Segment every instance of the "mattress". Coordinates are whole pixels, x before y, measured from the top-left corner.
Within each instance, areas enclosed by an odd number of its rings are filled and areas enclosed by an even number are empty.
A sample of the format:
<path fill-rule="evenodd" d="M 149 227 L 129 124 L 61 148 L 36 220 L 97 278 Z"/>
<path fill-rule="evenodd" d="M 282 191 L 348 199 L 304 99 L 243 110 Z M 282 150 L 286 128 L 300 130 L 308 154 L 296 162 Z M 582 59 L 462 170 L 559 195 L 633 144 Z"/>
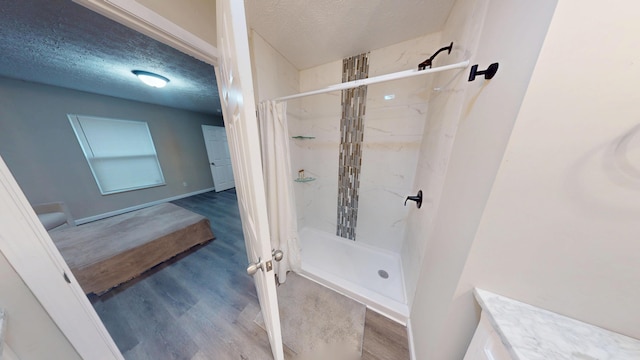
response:
<path fill-rule="evenodd" d="M 197 245 L 212 240 L 214 236 L 207 218 L 170 203 L 166 203 L 77 226 L 51 230 L 49 234 L 85 293 L 93 293 L 100 294 L 141 274 L 151 268 Z"/>

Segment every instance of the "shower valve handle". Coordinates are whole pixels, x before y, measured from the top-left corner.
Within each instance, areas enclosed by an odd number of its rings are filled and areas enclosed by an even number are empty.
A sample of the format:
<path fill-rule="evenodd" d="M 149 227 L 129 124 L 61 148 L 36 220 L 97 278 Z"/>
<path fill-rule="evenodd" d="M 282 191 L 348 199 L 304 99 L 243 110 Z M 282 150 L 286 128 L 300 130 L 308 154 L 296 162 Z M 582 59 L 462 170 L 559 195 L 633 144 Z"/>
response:
<path fill-rule="evenodd" d="M 412 200 L 410 201 L 415 201 L 416 203 L 417 208 L 421 208 L 422 203 L 422 199 L 423 195 L 422 190 L 419 190 L 417 195 L 415 196 L 408 196 L 405 200 L 404 204 L 406 207 L 407 201 Z"/>

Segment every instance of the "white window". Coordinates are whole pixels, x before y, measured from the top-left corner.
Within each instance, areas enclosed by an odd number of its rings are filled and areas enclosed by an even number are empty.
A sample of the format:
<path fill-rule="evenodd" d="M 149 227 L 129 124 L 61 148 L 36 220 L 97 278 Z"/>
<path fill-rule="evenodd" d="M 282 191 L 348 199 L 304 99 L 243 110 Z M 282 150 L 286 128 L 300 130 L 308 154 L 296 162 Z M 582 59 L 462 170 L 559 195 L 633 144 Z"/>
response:
<path fill-rule="evenodd" d="M 69 114 L 68 117 L 100 190 L 103 195 L 163 185 L 165 184 L 162 172 L 147 123 L 140 121 L 121 120 Z"/>

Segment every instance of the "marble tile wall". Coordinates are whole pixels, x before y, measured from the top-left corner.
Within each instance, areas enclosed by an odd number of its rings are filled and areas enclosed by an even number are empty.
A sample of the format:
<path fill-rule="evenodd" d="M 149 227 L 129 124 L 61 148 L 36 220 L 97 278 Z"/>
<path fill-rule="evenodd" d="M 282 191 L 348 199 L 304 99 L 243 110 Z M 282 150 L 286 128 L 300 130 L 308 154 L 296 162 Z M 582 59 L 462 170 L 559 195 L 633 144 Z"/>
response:
<path fill-rule="evenodd" d="M 325 94 L 312 96 L 289 101 L 289 105 L 298 106 L 300 110 L 298 123 L 294 125 L 290 119 L 290 131 L 293 135 L 292 127 L 296 127 L 301 135 L 309 135 L 316 138 L 311 140 L 295 140 L 290 149 L 297 159 L 292 158 L 292 168 L 297 169 L 304 169 L 306 175 L 317 179 L 312 182 L 295 184 L 296 194 L 300 193 L 302 197 L 302 206 L 297 208 L 299 228 L 309 227 L 333 234 L 336 230 L 336 209 L 338 189 L 338 163 L 340 138 L 341 92 L 333 92 Z M 341 82 L 342 66 L 343 61 L 339 60 L 300 72 L 300 91 L 307 91 L 321 88 Z"/>
<path fill-rule="evenodd" d="M 414 183 L 418 156 L 427 119 L 427 104 L 433 92 L 431 75 L 367 86 L 367 106 L 364 127 L 358 206 L 357 241 L 399 253 L 403 246 L 407 218 L 411 208 L 403 206 L 404 198 L 417 192 Z M 290 119 L 290 128 L 315 137 L 313 140 L 294 140 L 292 147 L 292 162 L 294 169 L 305 169 L 305 175 L 316 177 L 316 181 L 295 185 L 302 198 L 298 210 L 300 227 L 307 226 L 334 234 L 337 227 L 336 206 L 338 191 L 338 164 L 340 140 L 341 92 L 336 92 L 289 101 L 289 105 L 300 107 L 298 122 L 294 125 Z M 369 77 L 415 68 L 441 46 L 439 32 L 371 51 L 369 55 Z M 324 65 L 300 71 L 300 91 L 309 91 L 341 82 L 342 61 L 338 60 Z M 385 95 L 395 95 L 392 99 L 385 100 Z"/>
<path fill-rule="evenodd" d="M 432 239 L 450 157 L 460 118 L 464 111 L 463 104 L 467 83 L 468 69 L 437 73 L 432 76 L 433 87 L 439 90 L 432 92 L 427 113 L 428 120 L 424 129 L 423 138 L 419 148 L 415 179 L 415 186 L 423 190 L 423 204 L 420 210 L 411 212 L 407 220 L 405 241 L 402 246 L 401 254 L 409 305 L 411 307 L 425 253 Z M 469 59 L 476 46 L 484 19 L 485 7 L 488 1 L 462 0 L 456 3 L 442 33 L 442 47 L 453 41 L 454 45 L 451 54 L 443 57 L 439 56 L 435 59 L 434 66 L 440 66 Z"/>

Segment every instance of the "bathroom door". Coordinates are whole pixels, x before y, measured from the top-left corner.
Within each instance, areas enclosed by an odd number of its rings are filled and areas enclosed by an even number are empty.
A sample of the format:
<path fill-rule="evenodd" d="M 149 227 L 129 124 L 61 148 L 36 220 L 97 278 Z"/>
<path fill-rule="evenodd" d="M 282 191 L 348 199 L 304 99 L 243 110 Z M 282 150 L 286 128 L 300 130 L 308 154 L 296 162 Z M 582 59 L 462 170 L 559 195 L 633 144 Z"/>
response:
<path fill-rule="evenodd" d="M 267 208 L 261 160 L 260 143 L 253 90 L 253 84 L 244 7 L 244 1 L 230 0 L 218 0 L 216 3 L 219 62 L 216 72 L 228 141 L 236 183 L 236 190 L 249 262 L 253 264 L 253 276 L 274 359 L 279 360 L 284 359 L 271 246 L 267 216 Z"/>

